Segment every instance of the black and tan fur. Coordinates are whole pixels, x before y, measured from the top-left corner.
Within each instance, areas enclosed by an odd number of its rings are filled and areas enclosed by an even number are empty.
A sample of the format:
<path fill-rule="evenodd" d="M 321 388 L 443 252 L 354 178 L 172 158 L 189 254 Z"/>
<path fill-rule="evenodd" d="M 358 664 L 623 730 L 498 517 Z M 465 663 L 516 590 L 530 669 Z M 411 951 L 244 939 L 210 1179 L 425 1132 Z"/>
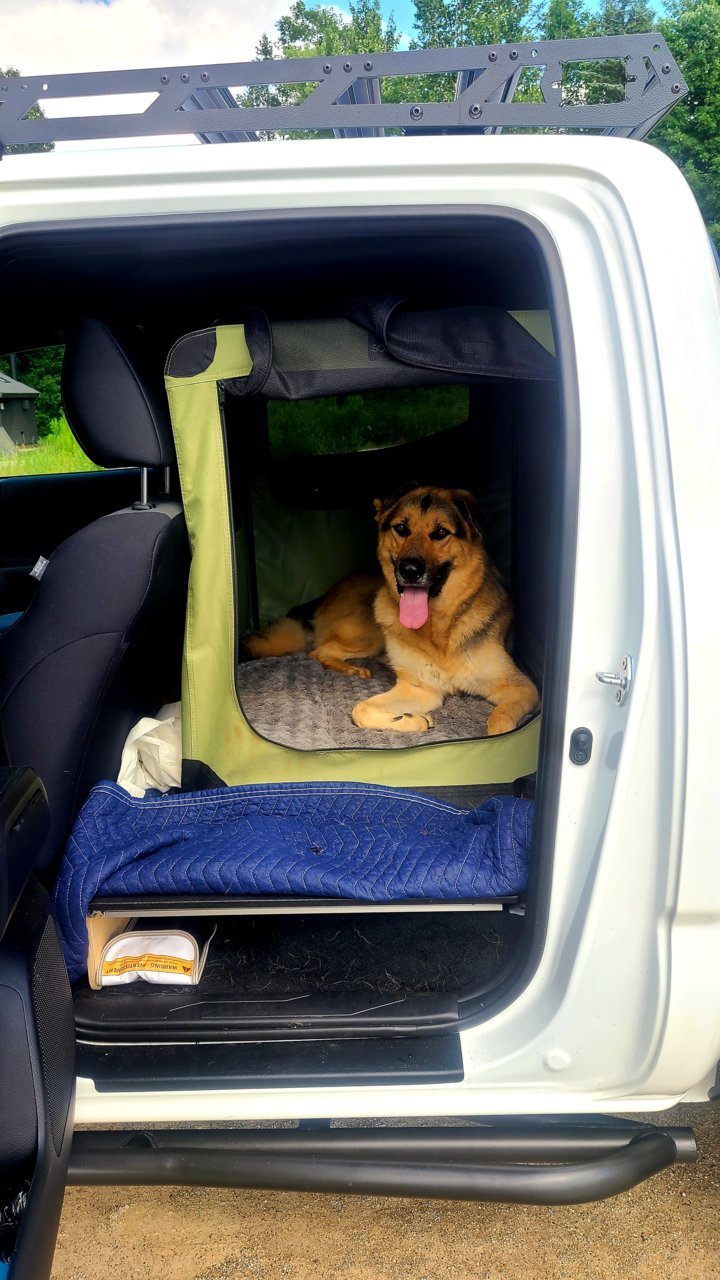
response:
<path fill-rule="evenodd" d="M 451 693 L 479 695 L 495 705 L 488 719 L 488 735 L 507 733 L 538 706 L 538 691 L 511 659 L 505 644 L 513 614 L 510 599 L 483 546 L 472 495 L 466 491 L 417 486 L 398 499 L 375 499 L 376 519 L 379 525 L 378 550 L 382 578 L 358 574 L 341 581 L 323 598 L 307 621 L 287 616 L 245 642 L 248 655 L 257 658 L 310 650 L 310 655 L 331 670 L 365 678 L 371 673 L 351 659 L 383 655 L 397 676 L 393 689 L 357 703 L 351 715 L 357 727 L 419 733 L 433 726 L 432 714 Z M 417 630 L 400 623 L 400 595 L 411 583 L 402 576 L 411 571 L 427 596 L 428 618 Z"/>

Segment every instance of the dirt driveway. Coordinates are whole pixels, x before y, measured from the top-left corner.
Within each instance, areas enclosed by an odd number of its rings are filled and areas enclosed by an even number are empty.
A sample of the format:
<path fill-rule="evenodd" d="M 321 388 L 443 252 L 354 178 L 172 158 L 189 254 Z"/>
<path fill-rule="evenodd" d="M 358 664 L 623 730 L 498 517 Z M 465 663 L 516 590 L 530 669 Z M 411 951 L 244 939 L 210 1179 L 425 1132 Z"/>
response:
<path fill-rule="evenodd" d="M 595 1205 L 550 1209 L 353 1197 L 195 1189 L 72 1188 L 67 1191 L 53 1275 L 54 1280 L 375 1280 L 616 1280 L 713 1280 L 720 1277 L 720 1108 L 684 1107 L 672 1113 L 672 1122 L 695 1127 L 700 1153 L 696 1166 L 679 1166 L 622 1197 Z"/>

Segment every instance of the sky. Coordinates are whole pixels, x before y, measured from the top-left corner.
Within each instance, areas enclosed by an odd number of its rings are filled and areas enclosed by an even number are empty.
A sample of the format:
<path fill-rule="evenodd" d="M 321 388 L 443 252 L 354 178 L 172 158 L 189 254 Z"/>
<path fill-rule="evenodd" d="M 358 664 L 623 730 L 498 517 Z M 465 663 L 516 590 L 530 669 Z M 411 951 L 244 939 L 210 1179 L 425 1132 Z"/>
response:
<path fill-rule="evenodd" d="M 14 65 L 25 75 L 156 66 L 244 60 L 253 57 L 258 38 L 289 8 L 290 0 L 0 0 L 0 66 Z M 412 0 L 385 1 L 384 9 L 394 11 L 401 30 L 409 30 L 413 11 Z"/>

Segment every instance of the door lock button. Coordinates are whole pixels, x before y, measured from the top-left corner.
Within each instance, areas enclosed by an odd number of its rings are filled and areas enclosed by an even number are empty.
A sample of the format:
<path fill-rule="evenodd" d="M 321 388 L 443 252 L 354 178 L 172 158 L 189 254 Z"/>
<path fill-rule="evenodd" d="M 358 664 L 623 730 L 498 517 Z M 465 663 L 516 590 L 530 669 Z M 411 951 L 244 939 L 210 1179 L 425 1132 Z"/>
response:
<path fill-rule="evenodd" d="M 579 766 L 587 764 L 591 758 L 593 742 L 593 737 L 591 731 L 583 726 L 575 729 L 571 735 L 570 742 L 570 760 L 575 764 Z"/>

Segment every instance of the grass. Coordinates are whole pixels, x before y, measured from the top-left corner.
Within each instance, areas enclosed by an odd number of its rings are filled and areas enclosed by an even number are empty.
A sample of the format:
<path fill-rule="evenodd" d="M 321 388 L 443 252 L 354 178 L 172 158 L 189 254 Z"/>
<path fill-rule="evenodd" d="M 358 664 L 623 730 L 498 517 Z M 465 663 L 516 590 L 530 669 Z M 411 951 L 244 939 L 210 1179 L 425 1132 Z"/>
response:
<path fill-rule="evenodd" d="M 12 456 L 0 455 L 0 477 L 66 473 L 82 471 L 97 471 L 102 469 L 89 459 L 75 439 L 65 418 L 59 417 L 51 421 L 49 433 L 42 437 L 37 445 L 19 447 L 17 453 Z"/>
<path fill-rule="evenodd" d="M 465 420 L 468 413 L 468 391 L 465 386 L 449 386 L 406 389 L 333 397 L 302 402 L 272 402 L 268 406 L 271 452 L 278 457 L 348 453 L 421 439 Z M 64 416 L 60 415 L 51 421 L 50 430 L 35 446 L 20 446 L 14 456 L 0 455 L 0 477 L 52 474 L 102 470 L 89 459 L 75 439 Z"/>
<path fill-rule="evenodd" d="M 468 414 L 468 389 L 459 385 L 417 388 L 356 394 L 299 402 L 277 401 L 267 405 L 271 449 L 274 456 L 313 455 L 353 452 L 417 440 L 464 421 Z"/>

